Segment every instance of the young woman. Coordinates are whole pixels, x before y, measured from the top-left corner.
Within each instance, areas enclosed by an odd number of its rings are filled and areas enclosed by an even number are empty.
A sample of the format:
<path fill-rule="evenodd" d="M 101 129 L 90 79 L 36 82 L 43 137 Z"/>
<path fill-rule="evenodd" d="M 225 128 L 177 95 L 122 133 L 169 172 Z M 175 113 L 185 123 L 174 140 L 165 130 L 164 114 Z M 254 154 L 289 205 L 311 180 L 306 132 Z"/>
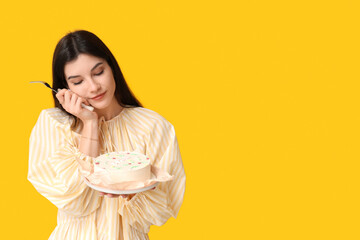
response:
<path fill-rule="evenodd" d="M 69 33 L 60 40 L 56 47 L 53 58 L 53 88 L 58 89 L 58 94 L 53 93 L 55 108 L 42 110 L 30 137 L 30 149 L 28 178 L 37 191 L 58 207 L 57 225 L 49 239 L 105 240 L 122 239 L 147 239 L 150 225 L 162 225 L 171 217 L 176 217 L 183 200 L 185 185 L 185 175 L 174 128 L 168 121 L 154 111 L 144 108 L 131 92 L 125 81 L 117 62 L 112 54 L 102 41 L 92 33 L 83 30 Z M 81 174 L 82 170 L 89 171 L 92 167 L 92 160 L 101 154 L 113 151 L 136 151 L 149 156 L 152 160 L 151 164 L 166 171 L 174 177 L 172 181 L 160 183 L 156 188 L 131 195 L 116 195 L 99 192 L 88 187 Z M 82 104 L 94 106 L 94 111 L 90 111 L 82 106 Z"/>

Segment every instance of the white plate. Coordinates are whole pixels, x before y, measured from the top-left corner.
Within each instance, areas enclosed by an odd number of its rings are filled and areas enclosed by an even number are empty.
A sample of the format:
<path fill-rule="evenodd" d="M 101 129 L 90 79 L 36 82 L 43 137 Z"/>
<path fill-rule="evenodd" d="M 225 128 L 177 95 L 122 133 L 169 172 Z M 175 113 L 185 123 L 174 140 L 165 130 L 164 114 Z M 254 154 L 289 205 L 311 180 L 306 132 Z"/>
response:
<path fill-rule="evenodd" d="M 95 190 L 102 192 L 114 194 L 130 194 L 142 192 L 153 188 L 157 186 L 160 183 L 158 182 L 157 182 L 148 186 L 146 186 L 142 188 L 135 189 L 123 190 L 116 190 L 108 189 L 96 186 L 92 184 L 86 180 L 85 181 L 85 182 L 87 185 Z"/>

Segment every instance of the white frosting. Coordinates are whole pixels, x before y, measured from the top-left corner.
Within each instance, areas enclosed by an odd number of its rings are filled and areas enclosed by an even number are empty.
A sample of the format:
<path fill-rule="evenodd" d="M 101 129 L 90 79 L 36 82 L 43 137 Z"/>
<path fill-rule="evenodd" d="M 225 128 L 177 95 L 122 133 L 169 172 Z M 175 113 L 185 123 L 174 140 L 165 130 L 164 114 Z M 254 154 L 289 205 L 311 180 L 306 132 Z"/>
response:
<path fill-rule="evenodd" d="M 140 153 L 134 152 L 112 152 L 101 155 L 94 159 L 94 174 L 103 176 L 107 178 L 107 182 L 113 184 L 129 181 L 145 181 L 151 178 L 151 168 L 150 159 L 146 156 Z"/>

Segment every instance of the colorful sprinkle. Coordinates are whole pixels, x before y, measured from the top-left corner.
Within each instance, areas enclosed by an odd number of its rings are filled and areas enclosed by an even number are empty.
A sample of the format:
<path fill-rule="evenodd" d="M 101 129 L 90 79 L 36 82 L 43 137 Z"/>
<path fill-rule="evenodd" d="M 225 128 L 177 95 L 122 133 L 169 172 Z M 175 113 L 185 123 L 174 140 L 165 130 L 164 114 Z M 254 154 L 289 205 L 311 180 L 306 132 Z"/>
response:
<path fill-rule="evenodd" d="M 97 168 L 99 167 L 105 169 L 112 169 L 112 171 L 116 169 L 132 169 L 141 167 L 144 164 L 149 164 L 150 162 L 150 157 L 144 156 L 143 154 L 136 152 L 125 151 L 123 152 L 113 152 L 104 154 L 103 156 L 96 160 L 94 162 Z"/>

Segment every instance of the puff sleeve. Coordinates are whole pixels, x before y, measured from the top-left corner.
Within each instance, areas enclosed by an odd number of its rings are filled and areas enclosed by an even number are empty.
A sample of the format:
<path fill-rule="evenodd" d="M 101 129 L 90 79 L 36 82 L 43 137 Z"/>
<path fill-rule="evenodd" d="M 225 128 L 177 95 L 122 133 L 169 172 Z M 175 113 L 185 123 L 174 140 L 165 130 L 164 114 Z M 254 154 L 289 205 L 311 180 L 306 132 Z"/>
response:
<path fill-rule="evenodd" d="M 126 223 L 130 225 L 134 231 L 139 231 L 144 233 L 148 233 L 151 225 L 162 225 L 171 217 L 176 217 L 178 213 L 183 200 L 185 188 L 185 173 L 174 128 L 168 121 L 162 119 L 155 123 L 146 139 L 146 153 L 150 158 L 155 160 L 151 164 L 166 171 L 174 177 L 172 181 L 160 183 L 154 190 L 150 190 L 136 194 L 132 199 L 128 201 L 120 198 L 119 205 L 119 211 Z M 131 235 L 131 230 L 129 234 Z"/>
<path fill-rule="evenodd" d="M 81 167 L 91 167 L 92 158 L 81 153 L 74 143 L 71 137 L 70 124 L 63 124 L 53 118 L 47 110 L 43 110 L 40 115 L 31 133 L 29 147 L 29 162 L 28 179 L 33 185 L 37 191 L 64 212 L 76 216 L 84 216 L 90 214 L 99 207 L 100 200 L 96 192 L 86 185 L 80 172 Z"/>

